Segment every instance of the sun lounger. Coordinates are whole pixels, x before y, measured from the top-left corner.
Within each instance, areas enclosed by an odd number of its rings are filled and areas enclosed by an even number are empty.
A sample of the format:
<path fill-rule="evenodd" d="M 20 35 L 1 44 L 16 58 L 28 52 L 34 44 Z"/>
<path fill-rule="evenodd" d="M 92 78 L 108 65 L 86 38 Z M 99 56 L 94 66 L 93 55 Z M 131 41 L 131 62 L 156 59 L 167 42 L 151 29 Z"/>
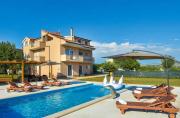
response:
<path fill-rule="evenodd" d="M 166 97 L 161 97 L 157 98 L 157 100 L 156 101 L 151 103 L 145 102 L 127 102 L 120 99 L 119 101 L 116 101 L 116 105 L 118 109 L 119 108 L 122 114 L 124 114 L 126 110 L 141 110 L 148 111 L 146 110 L 153 111 L 157 111 L 164 112 L 169 114 L 169 118 L 175 118 L 176 114 L 179 110 L 180 109 L 175 108 L 170 102 L 174 101 L 176 99 L 172 96 L 164 96 Z"/>
<path fill-rule="evenodd" d="M 25 87 L 19 86 L 17 84 L 13 82 L 8 82 L 7 92 L 10 92 L 12 89 L 12 91 L 16 91 L 20 92 L 23 91 L 27 92 L 31 92 L 33 88 L 29 86 L 23 86 Z"/>
<path fill-rule="evenodd" d="M 69 82 L 59 81 L 55 78 L 52 78 L 53 81 L 62 85 L 66 85 L 71 84 Z"/>
<path fill-rule="evenodd" d="M 37 85 L 33 85 L 29 82 L 28 81 L 24 81 L 24 86 L 30 86 L 34 89 L 39 89 L 41 90 L 45 87 L 43 85 L 39 86 Z"/>
<path fill-rule="evenodd" d="M 44 81 L 43 85 L 48 86 L 60 86 L 61 84 L 62 83 L 56 82 L 49 82 L 48 80 L 44 80 Z"/>
<path fill-rule="evenodd" d="M 167 86 L 167 85 L 163 83 L 157 86 L 153 86 L 150 88 L 139 88 L 141 87 L 136 88 L 136 90 L 140 90 L 141 92 L 141 90 L 152 89 L 152 90 L 158 88 Z"/>
<path fill-rule="evenodd" d="M 48 81 L 48 77 L 45 75 L 43 75 L 42 78 L 44 82 L 43 85 L 48 86 L 59 86 L 63 83 L 57 82 L 50 82 Z"/>
<path fill-rule="evenodd" d="M 160 86 L 160 87 L 148 89 L 138 90 L 134 90 L 133 93 L 134 97 L 138 99 L 139 100 L 144 97 L 154 97 L 163 96 L 167 96 L 169 94 L 174 95 L 170 92 L 173 88 L 172 87 L 164 86 Z"/>

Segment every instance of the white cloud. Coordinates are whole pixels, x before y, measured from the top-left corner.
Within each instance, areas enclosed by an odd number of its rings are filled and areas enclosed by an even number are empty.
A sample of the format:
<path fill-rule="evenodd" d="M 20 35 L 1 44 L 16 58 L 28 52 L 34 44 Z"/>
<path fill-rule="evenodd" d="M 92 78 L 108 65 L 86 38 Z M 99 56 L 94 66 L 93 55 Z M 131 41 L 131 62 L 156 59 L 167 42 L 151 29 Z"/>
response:
<path fill-rule="evenodd" d="M 122 42 L 123 43 L 111 42 L 104 42 L 104 43 L 96 41 L 94 41 L 91 43 L 94 47 L 95 45 L 96 50 L 94 52 L 94 57 L 96 58 L 96 62 L 98 63 L 103 61 L 105 60 L 101 57 L 107 56 L 119 54 L 125 53 L 134 50 L 132 49 L 144 50 L 151 51 L 163 54 L 169 54 L 173 56 L 176 56 L 179 52 L 180 54 L 180 47 L 179 49 L 175 48 L 168 47 L 167 45 L 159 44 L 152 44 L 138 43 Z"/>
<path fill-rule="evenodd" d="M 179 38 L 175 38 L 172 40 L 177 41 L 179 41 L 180 39 Z"/>
<path fill-rule="evenodd" d="M 92 42 L 92 45 L 95 46 L 96 50 L 94 52 L 95 56 L 101 57 L 99 56 L 105 56 L 114 54 L 121 53 L 129 51 L 133 49 L 144 49 L 144 46 L 141 44 L 130 44 L 129 42 L 119 43 L 119 44 L 115 42 L 104 43 L 98 42 Z"/>

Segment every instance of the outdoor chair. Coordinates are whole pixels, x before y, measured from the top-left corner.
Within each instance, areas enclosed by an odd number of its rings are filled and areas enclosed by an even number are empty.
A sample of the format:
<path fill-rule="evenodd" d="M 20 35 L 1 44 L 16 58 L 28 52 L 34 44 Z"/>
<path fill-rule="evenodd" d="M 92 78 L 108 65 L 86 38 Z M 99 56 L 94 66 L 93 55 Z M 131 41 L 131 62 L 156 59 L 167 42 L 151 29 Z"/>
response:
<path fill-rule="evenodd" d="M 157 111 L 167 113 L 169 114 L 169 118 L 175 118 L 176 114 L 179 110 L 180 109 L 175 108 L 170 102 L 174 101 L 175 99 L 175 97 L 171 96 L 167 96 L 163 97 L 160 97 L 156 99 L 157 100 L 151 103 L 147 102 L 127 102 L 120 99 L 118 100 L 120 101 L 116 101 L 116 103 L 117 109 L 118 107 L 123 115 L 126 112 L 124 111 L 131 110 L 141 110 L 146 112 L 147 111 Z"/>

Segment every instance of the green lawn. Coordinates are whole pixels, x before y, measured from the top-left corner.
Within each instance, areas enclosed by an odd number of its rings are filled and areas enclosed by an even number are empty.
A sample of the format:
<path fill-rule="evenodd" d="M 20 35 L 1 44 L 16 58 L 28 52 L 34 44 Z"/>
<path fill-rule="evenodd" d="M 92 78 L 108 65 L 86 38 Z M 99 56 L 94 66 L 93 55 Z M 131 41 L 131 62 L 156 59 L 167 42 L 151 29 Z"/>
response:
<path fill-rule="evenodd" d="M 124 83 L 129 84 L 140 84 L 144 85 L 142 84 L 147 85 L 158 85 L 162 83 L 167 83 L 167 80 L 164 78 L 145 78 L 129 77 L 124 77 Z M 99 82 L 103 82 L 104 77 L 94 77 L 96 78 L 92 78 L 80 79 L 83 81 L 90 81 Z M 179 86 L 180 88 L 180 79 L 170 79 L 170 85 L 173 86 Z M 119 79 L 119 77 L 115 77 L 115 80 L 118 81 Z"/>
<path fill-rule="evenodd" d="M 5 78 L 8 77 L 13 77 L 13 80 L 18 80 L 20 75 L 13 74 L 15 75 L 11 76 L 13 75 L 1 74 L 0 75 L 0 80 L 2 77 L 2 80 L 5 76 Z"/>

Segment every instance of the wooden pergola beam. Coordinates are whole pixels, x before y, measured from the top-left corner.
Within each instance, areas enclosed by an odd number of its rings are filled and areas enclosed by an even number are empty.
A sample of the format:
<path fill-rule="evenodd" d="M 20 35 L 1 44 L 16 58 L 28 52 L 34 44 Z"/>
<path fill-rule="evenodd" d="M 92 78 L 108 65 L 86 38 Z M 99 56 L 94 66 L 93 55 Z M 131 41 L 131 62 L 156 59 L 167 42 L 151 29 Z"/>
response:
<path fill-rule="evenodd" d="M 22 61 L 0 61 L 0 64 L 22 64 Z M 47 62 L 43 62 L 33 61 L 24 61 L 24 64 L 42 64 Z"/>
<path fill-rule="evenodd" d="M 21 60 L 23 61 L 0 61 L 0 64 L 21 64 L 21 68 L 22 72 L 21 75 L 22 75 L 21 79 L 23 83 L 24 81 L 24 72 L 25 74 L 24 69 L 25 64 L 33 64 L 31 65 L 36 64 L 42 64 L 47 62 L 45 62 L 31 61 L 27 61 Z"/>
<path fill-rule="evenodd" d="M 24 62 L 23 60 L 21 65 L 22 73 L 21 71 L 22 76 L 22 84 L 24 81 Z"/>

